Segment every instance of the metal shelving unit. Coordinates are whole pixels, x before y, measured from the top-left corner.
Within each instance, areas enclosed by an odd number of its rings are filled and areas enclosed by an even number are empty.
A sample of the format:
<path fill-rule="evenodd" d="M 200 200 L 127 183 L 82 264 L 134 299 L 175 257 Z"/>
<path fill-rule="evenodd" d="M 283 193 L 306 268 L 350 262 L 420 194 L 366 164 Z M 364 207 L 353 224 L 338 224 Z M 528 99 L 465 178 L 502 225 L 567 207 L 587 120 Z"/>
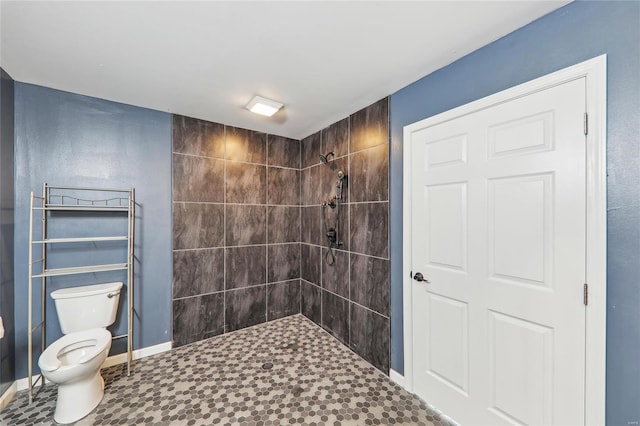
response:
<path fill-rule="evenodd" d="M 135 189 L 89 188 L 81 187 L 55 186 L 44 183 L 41 197 L 31 192 L 30 203 L 29 254 L 28 327 L 28 377 L 29 403 L 33 401 L 35 387 L 39 381 L 43 381 L 43 374 L 33 381 L 33 333 L 40 329 L 41 354 L 46 349 L 45 333 L 46 315 L 47 278 L 51 277 L 80 274 L 97 273 L 122 270 L 126 272 L 127 304 L 127 334 L 114 336 L 113 339 L 127 338 L 127 374 L 130 375 L 132 358 L 133 302 L 135 202 Z M 58 238 L 47 238 L 48 221 L 55 220 L 50 213 L 56 211 L 83 212 L 89 215 L 93 212 L 127 212 L 127 235 Z M 126 242 L 127 257 L 126 263 L 103 264 L 58 268 L 47 268 L 47 246 L 64 243 L 94 243 L 96 242 Z M 41 287 L 41 304 L 40 322 L 34 326 L 33 321 L 33 287 L 38 282 Z M 41 238 L 34 240 L 34 228 L 41 228 L 42 233 Z M 41 214 L 41 227 L 35 226 L 35 212 Z M 41 259 L 34 260 L 34 249 L 41 252 Z M 93 199 L 96 195 L 104 194 L 105 198 Z"/>

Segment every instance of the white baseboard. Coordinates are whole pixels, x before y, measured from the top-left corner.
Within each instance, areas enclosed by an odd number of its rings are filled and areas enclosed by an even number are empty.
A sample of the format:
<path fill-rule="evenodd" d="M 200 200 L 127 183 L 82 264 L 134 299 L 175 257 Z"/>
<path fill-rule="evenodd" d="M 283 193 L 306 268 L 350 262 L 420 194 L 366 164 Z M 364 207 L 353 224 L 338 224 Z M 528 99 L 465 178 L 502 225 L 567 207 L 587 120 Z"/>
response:
<path fill-rule="evenodd" d="M 389 375 L 391 380 L 393 381 L 403 388 L 406 389 L 405 382 L 405 376 L 392 369 L 390 369 L 390 373 Z"/>
<path fill-rule="evenodd" d="M 3 410 L 14 398 L 17 391 L 17 382 L 13 382 L 12 384 L 4 393 L 0 398 L 0 410 Z"/>
<path fill-rule="evenodd" d="M 132 351 L 132 357 L 134 360 L 143 358 L 171 350 L 172 346 L 171 341 Z M 114 365 L 121 364 L 126 362 L 126 353 L 111 356 L 106 359 L 101 368 L 106 368 Z M 14 382 L 15 389 L 14 393 L 28 388 L 28 378 L 25 377 Z M 40 376 L 38 375 L 33 375 L 33 382 Z"/>
<path fill-rule="evenodd" d="M 15 383 L 17 392 L 27 389 L 28 389 L 28 377 L 23 377 L 25 378 L 18 379 Z M 35 382 L 40 376 L 41 375 L 37 374 L 32 377 L 32 382 Z M 44 380 L 43 378 L 43 380 L 38 382 L 35 386 L 40 386 L 43 384 Z"/>
<path fill-rule="evenodd" d="M 171 350 L 172 346 L 172 341 L 167 342 L 152 346 L 132 351 L 132 359 L 136 360 L 161 353 Z M 126 353 L 122 353 L 107 358 L 103 364 L 101 368 L 106 368 L 115 365 L 125 363 L 127 359 Z"/>

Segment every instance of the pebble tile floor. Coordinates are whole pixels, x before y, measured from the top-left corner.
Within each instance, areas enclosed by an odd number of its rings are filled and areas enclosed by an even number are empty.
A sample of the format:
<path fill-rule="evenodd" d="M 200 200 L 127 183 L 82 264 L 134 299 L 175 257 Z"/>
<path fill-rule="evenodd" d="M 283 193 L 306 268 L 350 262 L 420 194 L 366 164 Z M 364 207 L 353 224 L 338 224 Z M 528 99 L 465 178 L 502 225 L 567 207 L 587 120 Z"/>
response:
<path fill-rule="evenodd" d="M 136 361 L 130 377 L 126 375 L 126 365 L 122 364 L 101 370 L 105 381 L 105 395 L 101 404 L 76 425 L 282 425 L 293 424 L 316 425 L 363 425 L 396 424 L 449 426 L 455 424 L 400 387 L 303 316 L 295 315 L 188 345 Z M 0 414 L 1 425 L 52 425 L 55 407 L 56 385 L 48 385 L 41 389 L 34 403 L 29 405 L 26 391 L 18 393 L 15 400 Z M 264 363 L 271 363 L 273 368 L 263 369 Z"/>

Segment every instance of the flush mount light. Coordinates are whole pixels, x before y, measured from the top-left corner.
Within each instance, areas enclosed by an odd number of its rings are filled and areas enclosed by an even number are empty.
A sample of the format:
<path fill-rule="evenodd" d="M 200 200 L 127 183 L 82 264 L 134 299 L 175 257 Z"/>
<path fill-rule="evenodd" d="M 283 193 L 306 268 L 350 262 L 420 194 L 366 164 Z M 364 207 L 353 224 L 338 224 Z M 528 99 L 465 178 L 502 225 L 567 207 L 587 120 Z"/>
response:
<path fill-rule="evenodd" d="M 255 95 L 251 100 L 246 106 L 247 109 L 254 113 L 270 117 L 283 107 L 283 104 L 260 96 Z"/>

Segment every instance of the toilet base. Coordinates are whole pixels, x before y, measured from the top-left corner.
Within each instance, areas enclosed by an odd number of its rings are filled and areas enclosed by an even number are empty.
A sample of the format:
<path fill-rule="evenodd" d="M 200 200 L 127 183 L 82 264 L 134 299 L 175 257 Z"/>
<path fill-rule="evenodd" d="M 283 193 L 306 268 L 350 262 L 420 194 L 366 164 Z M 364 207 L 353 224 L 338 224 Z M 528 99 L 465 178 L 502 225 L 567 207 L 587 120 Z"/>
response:
<path fill-rule="evenodd" d="M 58 389 L 55 414 L 53 419 L 60 424 L 66 424 L 75 422 L 86 416 L 98 406 L 104 395 L 104 382 L 99 370 L 95 374 L 86 379 L 66 384 L 58 385 Z"/>

